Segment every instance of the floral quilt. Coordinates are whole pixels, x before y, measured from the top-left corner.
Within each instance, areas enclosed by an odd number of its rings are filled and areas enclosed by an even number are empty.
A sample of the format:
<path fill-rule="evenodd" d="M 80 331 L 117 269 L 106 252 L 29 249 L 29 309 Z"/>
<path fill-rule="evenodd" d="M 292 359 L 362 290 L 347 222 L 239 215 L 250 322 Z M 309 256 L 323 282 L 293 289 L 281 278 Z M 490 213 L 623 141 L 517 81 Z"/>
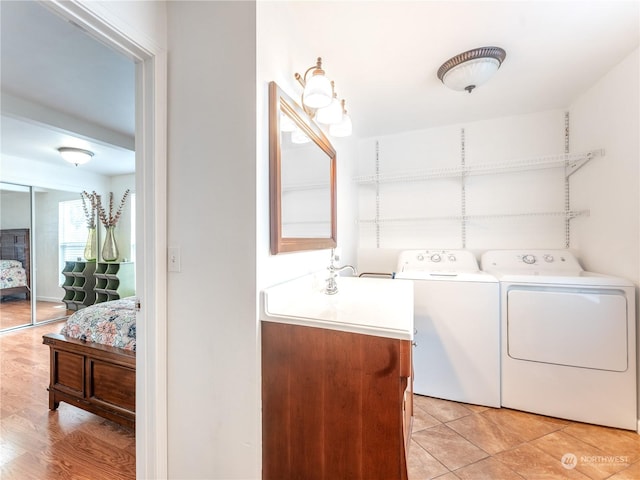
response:
<path fill-rule="evenodd" d="M 89 342 L 93 342 L 129 350 L 136 351 L 136 313 L 135 308 L 137 297 L 129 297 L 123 299 L 100 303 L 89 306 L 74 313 L 68 318 L 60 333 L 65 336 Z"/>
<path fill-rule="evenodd" d="M 21 262 L 16 260 L 0 260 L 0 289 L 16 287 L 27 286 L 27 281 L 26 272 Z"/>

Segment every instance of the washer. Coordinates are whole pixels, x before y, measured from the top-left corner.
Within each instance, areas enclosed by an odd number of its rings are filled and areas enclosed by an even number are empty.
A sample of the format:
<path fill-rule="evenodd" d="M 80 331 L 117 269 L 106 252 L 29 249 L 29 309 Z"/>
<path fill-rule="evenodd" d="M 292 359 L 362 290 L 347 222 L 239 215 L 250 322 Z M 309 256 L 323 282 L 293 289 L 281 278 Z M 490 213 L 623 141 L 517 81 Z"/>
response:
<path fill-rule="evenodd" d="M 502 406 L 555 417 L 626 429 L 637 430 L 635 287 L 630 281 L 584 271 L 575 256 L 569 250 L 540 250 L 526 251 L 498 250 L 485 252 L 481 258 L 482 269 L 493 274 L 500 280 L 502 339 Z"/>
<path fill-rule="evenodd" d="M 499 284 L 496 278 L 479 270 L 478 263 L 474 254 L 466 250 L 410 250 L 401 252 L 394 278 L 414 280 L 414 295 L 415 339 L 413 354 L 414 374 L 414 393 L 467 403 L 496 407 L 500 407 Z"/>

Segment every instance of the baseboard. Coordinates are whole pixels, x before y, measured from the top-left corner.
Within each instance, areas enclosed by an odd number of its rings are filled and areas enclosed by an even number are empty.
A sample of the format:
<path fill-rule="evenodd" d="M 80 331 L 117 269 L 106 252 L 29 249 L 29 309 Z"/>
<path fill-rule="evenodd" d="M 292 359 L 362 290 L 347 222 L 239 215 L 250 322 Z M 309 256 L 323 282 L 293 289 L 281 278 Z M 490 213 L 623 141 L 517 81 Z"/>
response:
<path fill-rule="evenodd" d="M 62 300 L 58 297 L 37 297 L 37 301 L 49 302 L 62 303 Z"/>

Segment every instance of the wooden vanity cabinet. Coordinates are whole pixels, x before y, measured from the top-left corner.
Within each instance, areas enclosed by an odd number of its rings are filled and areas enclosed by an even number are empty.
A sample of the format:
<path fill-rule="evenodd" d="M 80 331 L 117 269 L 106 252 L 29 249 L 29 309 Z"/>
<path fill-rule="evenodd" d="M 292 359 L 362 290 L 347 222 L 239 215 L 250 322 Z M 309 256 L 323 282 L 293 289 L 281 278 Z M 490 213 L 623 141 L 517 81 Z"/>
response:
<path fill-rule="evenodd" d="M 407 479 L 407 455 L 411 429 L 412 410 L 411 373 L 411 341 L 318 328 L 262 321 L 262 424 L 263 480 L 299 479 L 310 480 L 334 480 L 341 479 L 384 480 Z"/>

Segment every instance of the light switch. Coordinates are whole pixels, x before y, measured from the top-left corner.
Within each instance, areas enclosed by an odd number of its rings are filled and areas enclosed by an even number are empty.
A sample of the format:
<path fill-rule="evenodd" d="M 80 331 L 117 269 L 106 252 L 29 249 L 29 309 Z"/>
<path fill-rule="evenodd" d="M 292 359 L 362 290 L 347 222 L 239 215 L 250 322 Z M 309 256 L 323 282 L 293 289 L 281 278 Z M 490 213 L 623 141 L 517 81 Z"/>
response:
<path fill-rule="evenodd" d="M 168 247 L 168 272 L 180 272 L 181 268 L 180 263 L 180 247 Z"/>

